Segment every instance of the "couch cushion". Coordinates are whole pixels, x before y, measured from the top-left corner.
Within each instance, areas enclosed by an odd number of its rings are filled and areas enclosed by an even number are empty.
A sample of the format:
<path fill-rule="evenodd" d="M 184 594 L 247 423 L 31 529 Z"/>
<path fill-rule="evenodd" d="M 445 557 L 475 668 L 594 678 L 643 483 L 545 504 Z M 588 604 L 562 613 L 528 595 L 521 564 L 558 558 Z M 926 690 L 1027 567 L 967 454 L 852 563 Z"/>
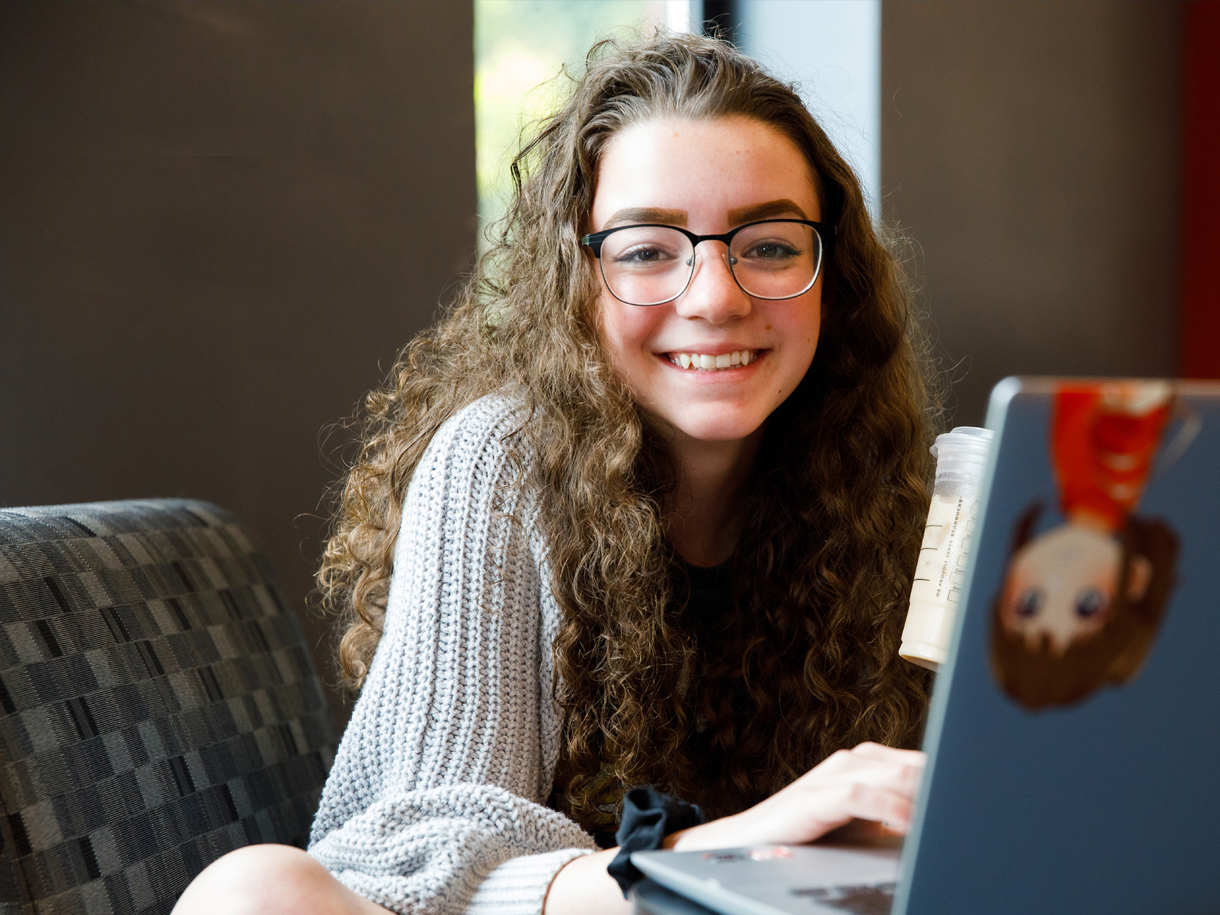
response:
<path fill-rule="evenodd" d="M 304 843 L 336 742 L 327 707 L 299 622 L 285 607 L 269 563 L 233 515 L 211 504 L 184 500 L 154 500 L 0 510 L 0 893 L 0 915 L 40 912 L 167 913 L 188 882 L 211 861 L 234 848 L 257 842 Z"/>

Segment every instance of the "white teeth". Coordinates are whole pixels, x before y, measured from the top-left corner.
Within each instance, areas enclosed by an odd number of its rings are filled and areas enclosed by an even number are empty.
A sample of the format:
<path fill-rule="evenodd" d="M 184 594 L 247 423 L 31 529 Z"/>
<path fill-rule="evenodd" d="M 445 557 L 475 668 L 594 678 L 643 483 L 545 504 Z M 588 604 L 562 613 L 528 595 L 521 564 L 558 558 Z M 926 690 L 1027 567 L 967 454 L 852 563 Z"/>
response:
<path fill-rule="evenodd" d="M 721 370 L 738 366 L 747 366 L 757 358 L 751 349 L 713 356 L 705 354 L 691 353 L 671 353 L 669 359 L 676 365 L 680 365 L 683 369 L 706 370 Z"/>

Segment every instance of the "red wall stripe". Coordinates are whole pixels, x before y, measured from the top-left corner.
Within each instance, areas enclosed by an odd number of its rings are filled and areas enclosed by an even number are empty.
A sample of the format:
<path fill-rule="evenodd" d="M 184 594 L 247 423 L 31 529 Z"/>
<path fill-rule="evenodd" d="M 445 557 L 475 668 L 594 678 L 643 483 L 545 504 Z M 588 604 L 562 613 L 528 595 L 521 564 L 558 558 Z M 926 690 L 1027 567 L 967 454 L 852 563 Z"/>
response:
<path fill-rule="evenodd" d="M 1220 2 L 1216 0 L 1189 0 L 1184 9 L 1184 65 L 1183 131 L 1184 149 L 1182 237 L 1183 269 L 1181 353 L 1182 376 L 1194 378 L 1220 378 Z"/>

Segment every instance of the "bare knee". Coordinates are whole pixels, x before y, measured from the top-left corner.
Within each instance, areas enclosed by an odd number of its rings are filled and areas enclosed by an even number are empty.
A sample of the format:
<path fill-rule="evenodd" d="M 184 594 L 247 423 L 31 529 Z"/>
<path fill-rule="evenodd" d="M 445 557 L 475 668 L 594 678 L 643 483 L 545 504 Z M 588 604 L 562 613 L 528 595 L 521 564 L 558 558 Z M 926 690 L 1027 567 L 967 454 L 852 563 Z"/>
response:
<path fill-rule="evenodd" d="M 207 867 L 188 887 L 173 910 L 173 915 L 215 915 L 219 912 L 235 915 L 290 915 L 305 915 L 316 912 L 345 912 L 351 910 L 351 892 L 344 887 L 318 862 L 300 849 L 282 845 L 263 844 L 248 846 L 226 854 Z"/>

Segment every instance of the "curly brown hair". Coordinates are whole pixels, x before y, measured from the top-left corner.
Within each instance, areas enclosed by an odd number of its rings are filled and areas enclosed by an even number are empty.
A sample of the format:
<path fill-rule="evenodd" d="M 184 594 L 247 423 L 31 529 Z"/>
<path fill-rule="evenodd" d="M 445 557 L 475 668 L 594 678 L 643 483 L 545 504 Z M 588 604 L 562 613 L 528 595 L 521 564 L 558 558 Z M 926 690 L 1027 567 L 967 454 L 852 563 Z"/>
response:
<path fill-rule="evenodd" d="M 565 105 L 544 121 L 511 165 L 516 193 L 496 241 L 442 321 L 406 346 L 384 386 L 366 398 L 361 451 L 345 481 L 318 579 L 324 607 L 343 617 L 340 662 L 346 684 L 359 689 L 380 638 L 401 506 L 413 471 L 437 428 L 461 407 L 494 390 L 518 391 L 531 417 L 508 443 L 542 497 L 541 523 L 550 546 L 551 585 L 563 615 L 554 651 L 566 766 L 555 795 L 586 826 L 595 817 L 594 783 L 605 763 L 623 784 L 660 784 L 721 814 L 740 810 L 777 790 L 836 750 L 867 739 L 908 747 L 918 740 L 926 698 L 926 672 L 897 660 L 900 633 L 929 497 L 929 443 L 938 415 L 905 275 L 872 225 L 857 179 L 789 85 L 778 81 L 722 40 L 660 33 L 634 42 L 603 41 L 593 47 Z M 599 158 L 609 139 L 629 125 L 660 117 L 711 119 L 734 116 L 752 118 L 784 133 L 807 158 L 823 203 L 823 218 L 838 228 L 825 273 L 820 344 L 805 379 L 771 417 L 743 502 L 744 528 L 731 562 L 734 606 L 715 644 L 702 644 L 675 594 L 676 557 L 665 536 L 664 505 L 676 482 L 671 456 L 608 361 L 597 327 L 598 279 L 577 241 L 593 201 Z"/>

